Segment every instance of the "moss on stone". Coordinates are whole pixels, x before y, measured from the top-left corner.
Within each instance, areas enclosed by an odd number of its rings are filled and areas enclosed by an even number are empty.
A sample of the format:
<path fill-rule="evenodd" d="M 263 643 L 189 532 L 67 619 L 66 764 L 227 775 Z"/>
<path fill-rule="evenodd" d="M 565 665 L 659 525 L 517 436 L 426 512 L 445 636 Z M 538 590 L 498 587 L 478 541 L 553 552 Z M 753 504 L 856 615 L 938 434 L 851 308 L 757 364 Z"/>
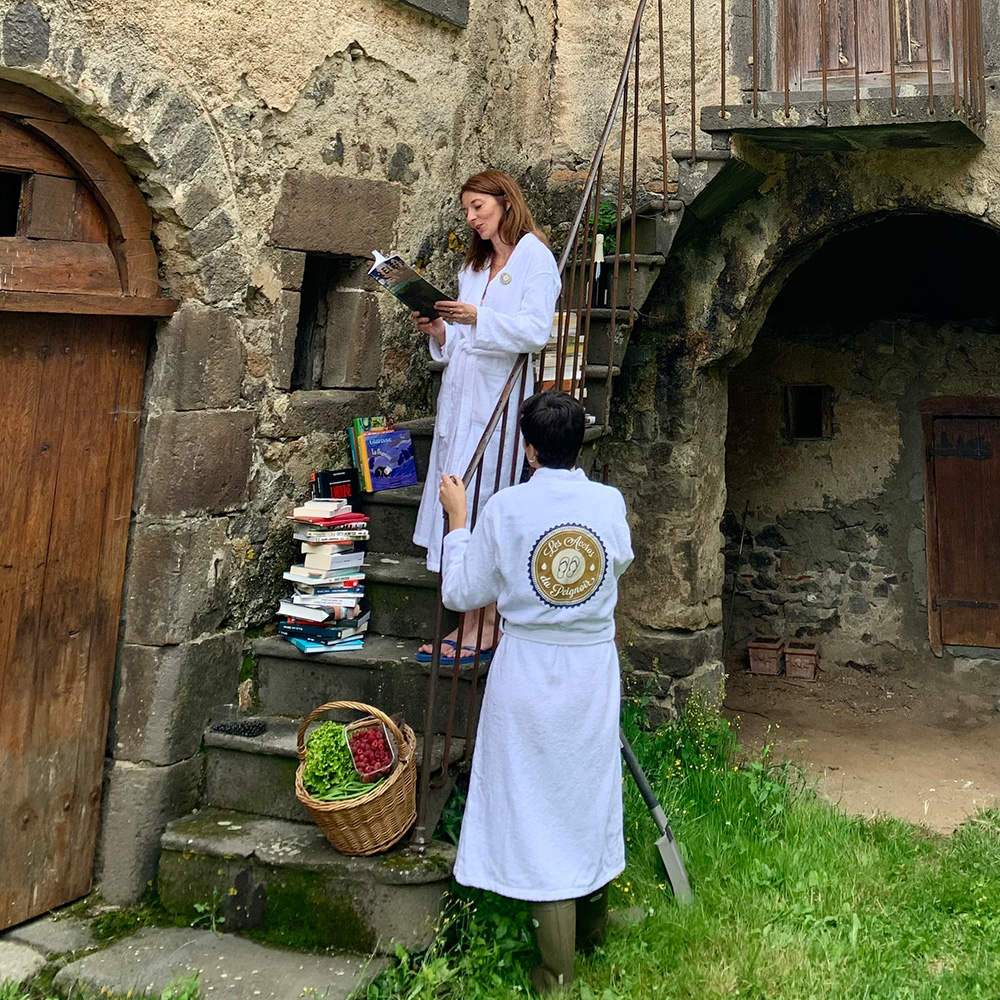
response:
<path fill-rule="evenodd" d="M 313 873 L 286 871 L 267 881 L 266 917 L 263 926 L 248 931 L 248 936 L 264 942 L 297 950 L 322 951 L 332 946 L 350 951 L 369 952 L 376 944 L 376 936 L 359 915 L 352 897 L 347 893 L 332 893 L 322 878 Z"/>

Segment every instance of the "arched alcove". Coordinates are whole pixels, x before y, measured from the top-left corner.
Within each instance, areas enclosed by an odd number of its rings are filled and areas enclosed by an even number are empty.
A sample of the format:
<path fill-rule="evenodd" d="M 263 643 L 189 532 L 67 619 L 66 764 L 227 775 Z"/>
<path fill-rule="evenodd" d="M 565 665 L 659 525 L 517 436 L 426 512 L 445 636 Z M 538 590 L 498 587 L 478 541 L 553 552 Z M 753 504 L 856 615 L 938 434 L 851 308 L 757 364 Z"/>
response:
<path fill-rule="evenodd" d="M 170 315 L 178 303 L 160 297 L 148 208 L 125 170 L 98 136 L 78 124 L 58 105 L 25 88 L 0 81 L 0 431 L 0 704 L 5 718 L 0 731 L 0 798 L 7 810 L 0 831 L 0 927 L 17 923 L 89 891 L 99 816 L 110 695 L 119 631 L 120 609 L 151 318 Z"/>
<path fill-rule="evenodd" d="M 994 418 L 1000 360 L 1000 315 L 991 289 L 1000 260 L 1000 236 L 982 223 L 958 215 L 898 213 L 875 217 L 828 240 L 784 280 L 745 359 L 729 372 L 729 415 L 726 445 L 726 579 L 723 591 L 731 667 L 744 658 L 747 640 L 756 632 L 819 639 L 823 653 L 835 662 L 890 667 L 932 662 L 933 620 L 949 607 L 976 621 L 953 631 L 952 645 L 984 647 L 998 646 L 1000 543 L 993 539 L 994 482 L 1000 485 L 1000 421 Z M 963 421 L 962 432 L 977 447 L 945 455 L 933 417 Z M 980 562 L 948 555 L 978 549 Z"/>

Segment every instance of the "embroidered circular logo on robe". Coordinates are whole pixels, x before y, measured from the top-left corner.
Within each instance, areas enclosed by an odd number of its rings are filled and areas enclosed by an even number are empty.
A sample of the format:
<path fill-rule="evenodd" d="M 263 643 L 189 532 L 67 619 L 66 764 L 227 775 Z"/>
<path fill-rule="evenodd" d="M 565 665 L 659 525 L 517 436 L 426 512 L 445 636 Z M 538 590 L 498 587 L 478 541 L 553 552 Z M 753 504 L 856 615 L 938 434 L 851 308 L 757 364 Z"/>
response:
<path fill-rule="evenodd" d="M 529 574 L 534 591 L 543 602 L 558 607 L 580 605 L 592 597 L 604 579 L 607 561 L 604 545 L 596 534 L 584 526 L 572 524 L 558 525 L 540 537 L 533 546 L 528 563 Z"/>
<path fill-rule="evenodd" d="M 503 285 L 508 285 L 512 280 L 512 275 L 504 271 L 500 276 L 500 280 Z"/>

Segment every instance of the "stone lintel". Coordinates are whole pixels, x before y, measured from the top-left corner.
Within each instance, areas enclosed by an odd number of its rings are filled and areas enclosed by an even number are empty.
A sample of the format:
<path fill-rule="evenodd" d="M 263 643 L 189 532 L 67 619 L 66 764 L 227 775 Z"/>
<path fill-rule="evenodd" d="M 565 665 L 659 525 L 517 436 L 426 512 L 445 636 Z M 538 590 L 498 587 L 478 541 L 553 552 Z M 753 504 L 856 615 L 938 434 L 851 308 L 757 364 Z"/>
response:
<path fill-rule="evenodd" d="M 368 258 L 373 248 L 388 252 L 393 248 L 395 228 L 400 206 L 399 187 L 388 182 L 329 176 L 302 170 L 291 170 L 285 174 L 272 228 L 271 241 L 278 248 Z"/>
<path fill-rule="evenodd" d="M 721 626 L 712 626 L 704 629 L 694 631 L 639 628 L 629 631 L 626 645 L 623 652 L 631 668 L 657 675 L 675 678 L 690 676 L 702 664 L 719 659 L 721 655 L 722 631 Z"/>
<path fill-rule="evenodd" d="M 290 438 L 301 437 L 313 432 L 333 434 L 343 432 L 354 417 L 360 414 L 377 413 L 379 409 L 378 393 L 373 390 L 347 390 L 326 389 L 322 390 L 300 390 L 290 394 L 287 408 L 284 413 L 261 426 L 261 434 L 276 438 Z"/>

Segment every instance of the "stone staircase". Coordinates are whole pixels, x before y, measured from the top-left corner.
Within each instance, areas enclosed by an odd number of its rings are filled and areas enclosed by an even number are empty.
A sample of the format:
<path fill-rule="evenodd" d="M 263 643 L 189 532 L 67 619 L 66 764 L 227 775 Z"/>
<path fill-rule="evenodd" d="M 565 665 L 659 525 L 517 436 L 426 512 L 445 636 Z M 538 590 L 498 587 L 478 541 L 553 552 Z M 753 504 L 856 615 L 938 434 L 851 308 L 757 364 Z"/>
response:
<path fill-rule="evenodd" d="M 433 840 L 421 855 L 410 849 L 407 840 L 385 854 L 369 858 L 346 858 L 332 849 L 295 799 L 296 735 L 300 720 L 321 703 L 343 700 L 368 702 L 391 714 L 400 711 L 415 730 L 423 729 L 430 665 L 416 662 L 416 647 L 433 634 L 438 577 L 425 569 L 423 552 L 410 542 L 422 486 L 364 496 L 360 507 L 371 517 L 365 591 L 373 615 L 363 650 L 306 656 L 279 637 L 257 639 L 253 644 L 260 715 L 268 721 L 267 733 L 255 739 L 206 732 L 204 788 L 200 810 L 170 824 L 162 839 L 158 894 L 167 910 L 196 919 L 208 913 L 224 918 L 223 931 L 248 930 L 290 947 L 391 952 L 396 941 L 412 949 L 426 946 L 451 876 L 455 848 Z M 692 220 L 710 220 L 720 201 L 713 189 L 732 162 L 727 150 L 681 170 L 680 197 L 667 203 L 652 202 L 637 213 L 635 304 L 641 309 L 679 232 Z M 598 419 L 587 431 L 581 465 L 593 476 L 594 444 L 603 434 L 609 367 L 613 379 L 625 362 L 629 338 L 627 258 L 622 257 L 613 349 L 609 344 L 610 308 L 592 308 L 585 376 L 587 410 Z M 449 776 L 434 789 L 427 804 L 427 830 L 433 831 L 464 760 L 470 679 L 466 670 L 457 683 L 454 737 L 449 746 Z M 433 771 L 440 772 L 451 685 L 451 667 L 442 668 L 432 734 L 418 733 L 418 762 L 425 738 L 434 740 Z M 419 474 L 425 475 L 434 418 L 407 422 L 415 445 Z M 728 199 L 745 196 L 753 181 L 739 165 L 726 185 Z M 438 383 L 442 365 L 431 365 L 432 378 Z M 454 616 L 447 616 L 444 628 L 453 628 Z"/>

